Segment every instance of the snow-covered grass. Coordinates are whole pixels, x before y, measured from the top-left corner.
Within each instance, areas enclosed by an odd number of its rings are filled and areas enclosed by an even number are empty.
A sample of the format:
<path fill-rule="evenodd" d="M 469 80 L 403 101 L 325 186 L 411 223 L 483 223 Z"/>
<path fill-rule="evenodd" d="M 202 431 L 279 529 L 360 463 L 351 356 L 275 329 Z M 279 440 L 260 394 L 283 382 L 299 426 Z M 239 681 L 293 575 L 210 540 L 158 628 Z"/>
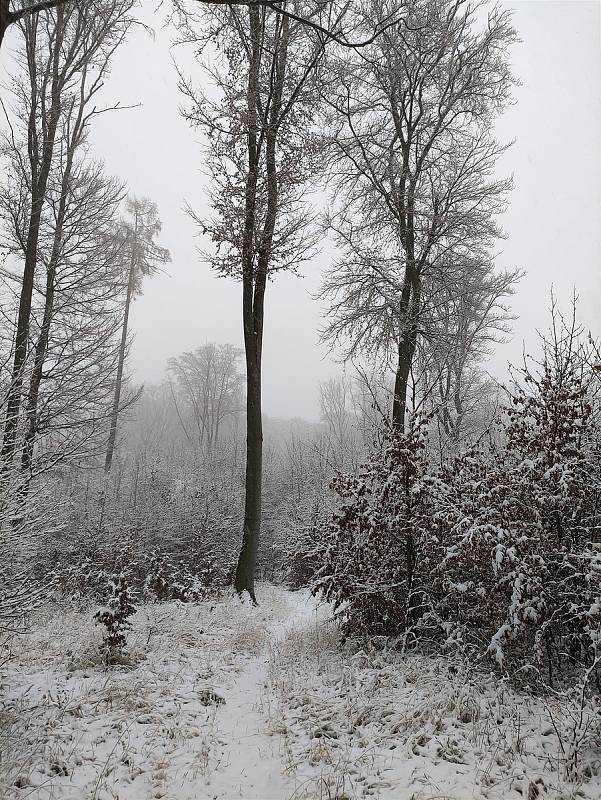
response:
<path fill-rule="evenodd" d="M 277 698 L 277 726 L 285 738 L 288 764 L 300 784 L 295 797 L 346 798 L 379 797 L 383 799 L 441 800 L 445 798 L 557 798 L 601 798 L 599 736 L 593 724 L 589 725 L 575 766 L 570 746 L 574 735 L 584 731 L 579 707 L 561 699 L 536 699 L 516 692 L 494 674 L 485 675 L 458 661 L 408 654 L 359 651 L 341 648 L 335 627 L 319 623 L 319 615 L 312 625 L 293 628 L 272 649 L 270 673 Z M 597 723 L 593 715 L 587 722 Z"/>
<path fill-rule="evenodd" d="M 134 618 L 124 663 L 106 670 L 99 655 L 100 631 L 90 623 L 94 608 L 51 607 L 39 614 L 30 633 L 13 642 L 12 659 L 2 667 L 0 717 L 0 797 L 48 800 L 125 800 L 168 799 L 337 800 L 373 797 L 385 800 L 441 800 L 445 798 L 600 798 L 599 757 L 594 755 L 595 731 L 589 727 L 576 765 L 570 755 L 570 741 L 581 717 L 563 701 L 530 698 L 458 662 L 424 656 L 357 652 L 342 646 L 326 609 L 317 610 L 308 595 L 261 585 L 259 609 L 246 606 L 233 597 L 201 605 L 166 603 L 142 607 Z"/>
<path fill-rule="evenodd" d="M 264 646 L 268 627 L 284 615 L 285 599 L 277 593 L 264 590 L 268 615 L 243 606 L 234 598 L 200 606 L 172 603 L 145 606 L 136 614 L 124 663 L 105 671 L 99 651 L 101 632 L 91 622 L 93 607 L 74 611 L 67 607 L 49 609 L 37 619 L 32 633 L 15 641 L 13 659 L 2 678 L 4 690 L 1 715 L 2 753 L 0 793 L 7 797 L 64 798 L 153 798 L 229 796 L 207 788 L 231 754 L 226 720 L 235 710 L 229 696 Z"/>

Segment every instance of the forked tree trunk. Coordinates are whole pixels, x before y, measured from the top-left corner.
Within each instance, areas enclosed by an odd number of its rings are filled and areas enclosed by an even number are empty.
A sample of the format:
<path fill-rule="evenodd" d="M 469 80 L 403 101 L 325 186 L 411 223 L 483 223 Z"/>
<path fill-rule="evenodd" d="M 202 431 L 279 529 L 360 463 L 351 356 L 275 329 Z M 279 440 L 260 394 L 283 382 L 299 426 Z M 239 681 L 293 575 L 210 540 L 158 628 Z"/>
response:
<path fill-rule="evenodd" d="M 247 592 L 256 605 L 254 581 L 261 526 L 262 450 L 261 366 L 264 316 L 264 299 L 278 208 L 278 179 L 276 157 L 277 137 L 286 67 L 289 32 L 289 21 L 287 17 L 282 18 L 271 71 L 271 106 L 265 134 L 265 163 L 267 186 L 267 206 L 256 263 L 254 256 L 254 243 L 257 221 L 256 208 L 259 161 L 258 142 L 258 108 L 260 66 L 262 50 L 260 12 L 257 6 L 249 6 L 251 42 L 247 97 L 248 119 L 248 159 L 249 169 L 246 182 L 245 237 L 243 247 L 243 318 L 247 376 L 247 444 L 243 540 L 237 566 L 234 586 L 238 593 Z"/>
<path fill-rule="evenodd" d="M 0 48 L 1 48 L 4 36 L 8 28 L 20 18 L 22 18 L 25 14 L 36 13 L 35 11 L 29 11 L 25 8 L 15 12 L 11 12 L 10 7 L 11 0 L 0 0 Z M 39 11 L 54 8 L 62 4 L 65 0 L 40 0 L 40 2 L 30 3 Z"/>

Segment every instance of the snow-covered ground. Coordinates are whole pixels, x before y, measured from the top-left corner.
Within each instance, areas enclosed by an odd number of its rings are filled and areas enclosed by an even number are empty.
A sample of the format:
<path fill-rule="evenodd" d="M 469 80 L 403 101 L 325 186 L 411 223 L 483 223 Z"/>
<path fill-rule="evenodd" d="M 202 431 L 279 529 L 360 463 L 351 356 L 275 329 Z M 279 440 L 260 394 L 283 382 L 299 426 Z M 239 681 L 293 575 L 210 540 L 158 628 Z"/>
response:
<path fill-rule="evenodd" d="M 343 647 L 325 609 L 318 609 L 306 593 L 293 593 L 271 586 L 260 586 L 258 610 L 241 604 L 235 597 L 200 606 L 170 603 L 141 607 L 129 638 L 127 663 L 104 671 L 95 654 L 101 633 L 90 623 L 93 610 L 54 606 L 39 616 L 31 633 L 14 643 L 12 657 L 0 670 L 0 797 L 64 800 L 176 800 L 271 800 L 350 800 L 366 797 L 388 800 L 431 800 L 481 798 L 601 798 L 600 762 L 578 710 L 558 700 L 535 700 L 515 693 L 503 683 L 447 659 L 383 653 L 365 653 Z M 575 766 L 571 757 L 575 736 L 581 755 Z M 568 767 L 576 777 L 566 781 Z"/>

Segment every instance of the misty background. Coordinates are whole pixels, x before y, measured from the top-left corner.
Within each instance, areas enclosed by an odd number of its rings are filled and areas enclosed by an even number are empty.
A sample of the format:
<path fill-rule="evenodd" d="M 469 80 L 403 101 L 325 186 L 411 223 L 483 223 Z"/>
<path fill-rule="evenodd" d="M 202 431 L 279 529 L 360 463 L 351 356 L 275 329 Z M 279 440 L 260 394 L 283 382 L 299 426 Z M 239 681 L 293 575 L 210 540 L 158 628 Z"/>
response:
<path fill-rule="evenodd" d="M 514 90 L 515 103 L 502 116 L 497 127 L 498 141 L 515 143 L 499 161 L 499 175 L 513 175 L 515 185 L 501 223 L 506 236 L 497 257 L 497 268 L 516 267 L 526 271 L 510 304 L 515 318 L 512 337 L 497 345 L 484 369 L 501 381 L 507 378 L 507 364 L 520 362 L 525 340 L 532 351 L 538 331 L 548 327 L 551 287 L 562 310 L 568 313 L 574 288 L 579 296 L 579 320 L 598 334 L 601 330 L 601 228 L 599 217 L 601 194 L 601 160 L 598 156 L 601 142 L 601 6 L 596 2 L 575 1 L 516 0 L 499 4 L 511 10 L 521 42 L 512 49 L 513 70 L 520 83 Z M 144 292 L 132 306 L 131 325 L 135 338 L 128 366 L 136 382 L 157 383 L 164 378 L 167 359 L 212 340 L 242 346 L 241 289 L 237 282 L 215 276 L 197 251 L 203 244 L 198 228 L 184 210 L 186 202 L 201 216 L 206 210 L 207 177 L 204 171 L 202 149 L 198 138 L 180 114 L 175 61 L 197 82 L 203 78 L 187 47 L 174 45 L 175 31 L 167 22 L 169 3 L 143 2 L 139 18 L 154 30 L 154 36 L 138 26 L 117 52 L 105 99 L 137 107 L 99 116 L 91 135 L 96 154 L 105 160 L 111 172 L 127 181 L 132 194 L 156 201 L 163 224 L 162 241 L 173 255 L 164 272 L 145 282 Z M 267 288 L 263 382 L 264 411 L 271 416 L 319 419 L 318 383 L 344 369 L 318 338 L 325 310 L 315 297 L 324 270 L 336 255 L 326 239 L 316 257 L 301 269 L 302 278 L 283 272 Z"/>

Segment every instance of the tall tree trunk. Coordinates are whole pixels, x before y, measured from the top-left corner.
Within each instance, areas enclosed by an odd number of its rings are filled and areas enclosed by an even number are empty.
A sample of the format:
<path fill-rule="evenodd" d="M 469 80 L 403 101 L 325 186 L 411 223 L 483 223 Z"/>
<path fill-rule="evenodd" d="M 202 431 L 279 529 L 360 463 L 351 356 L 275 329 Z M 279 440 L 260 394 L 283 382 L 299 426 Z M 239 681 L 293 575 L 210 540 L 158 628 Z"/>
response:
<path fill-rule="evenodd" d="M 262 428 L 261 375 L 263 304 L 265 284 L 263 283 L 259 298 L 249 285 L 244 287 L 244 330 L 247 376 L 247 399 L 246 403 L 247 435 L 244 522 L 242 545 L 238 560 L 234 586 L 238 593 L 248 592 L 253 602 L 256 603 L 254 582 L 257 556 L 260 538 L 262 495 L 262 454 L 263 437 Z"/>
<path fill-rule="evenodd" d="M 264 300 L 279 201 L 276 150 L 286 66 L 289 35 L 289 19 L 278 14 L 278 26 L 272 66 L 271 102 L 265 135 L 265 164 L 267 184 L 267 204 L 256 264 L 253 258 L 253 244 L 256 221 L 256 195 L 259 162 L 257 104 L 259 89 L 259 70 L 262 51 L 260 13 L 256 6 L 249 6 L 252 44 L 247 97 L 249 130 L 248 141 L 249 171 L 246 184 L 245 242 L 243 248 L 243 315 L 247 376 L 247 446 L 243 542 L 238 562 L 234 588 L 240 593 L 247 591 L 255 604 L 254 578 L 261 526 L 262 451 L 261 365 L 264 318 Z"/>
<path fill-rule="evenodd" d="M 52 56 L 52 71 L 51 102 L 47 129 L 42 145 L 41 161 L 38 165 L 35 143 L 39 137 L 36 128 L 36 91 L 32 86 L 32 104 L 29 121 L 29 149 L 32 174 L 32 193 L 29 225 L 26 243 L 24 269 L 19 304 L 11 381 L 7 395 L 7 403 L 2 446 L 0 453 L 3 473 L 10 469 L 15 454 L 18 418 L 21 406 L 21 396 L 25 364 L 27 356 L 32 299 L 42 212 L 52 160 L 56 133 L 60 112 L 60 96 L 59 61 L 63 38 L 62 21 L 62 11 L 59 7 L 57 14 L 56 33 Z M 38 78 L 34 70 L 32 77 L 32 82 Z M 31 54 L 30 61 L 35 57 Z"/>
<path fill-rule="evenodd" d="M 116 440 L 119 410 L 125 358 L 127 346 L 128 323 L 131 300 L 134 291 L 136 263 L 135 262 L 135 244 L 132 244 L 132 252 L 128 280 L 120 346 L 119 350 L 117 371 L 115 383 L 114 395 L 111 416 L 110 428 L 104 467 L 105 473 L 109 473 L 111 469 Z"/>
<path fill-rule="evenodd" d="M 415 217 L 414 204 L 415 182 L 413 179 L 409 184 L 406 214 L 401 214 L 401 239 L 405 253 L 406 263 L 404 281 L 401 296 L 399 314 L 403 330 L 398 346 L 398 356 L 393 399 L 392 420 L 393 427 L 400 432 L 405 432 L 408 383 L 417 343 L 417 331 L 421 289 L 421 270 L 415 260 Z"/>
<path fill-rule="evenodd" d="M 420 297 L 419 277 L 416 284 L 412 291 L 412 298 L 405 332 L 398 346 L 398 357 L 395 381 L 392 418 L 393 427 L 401 433 L 405 431 L 408 384 L 416 349 L 418 332 L 417 319 Z"/>
<path fill-rule="evenodd" d="M 254 244 L 259 156 L 258 147 L 258 119 L 259 75 L 261 59 L 261 35 L 260 12 L 258 6 L 248 6 L 251 42 L 247 94 L 248 130 L 247 138 L 248 164 L 245 192 L 245 219 L 242 255 L 243 309 L 243 323 L 247 376 L 247 442 L 243 539 L 237 565 L 234 587 L 239 594 L 247 591 L 255 604 L 254 578 L 260 533 L 261 508 L 262 452 L 261 383 L 261 364 L 262 330 L 260 337 L 254 335 L 254 285 L 255 281 Z"/>
<path fill-rule="evenodd" d="M 21 461 L 22 472 L 27 473 L 31 471 L 35 438 L 37 433 L 39 392 L 48 348 L 50 328 L 54 308 L 55 280 L 62 247 L 63 233 L 74 155 L 75 151 L 81 140 L 83 113 L 83 106 L 80 106 L 75 123 L 73 139 L 68 143 L 67 157 L 61 183 L 61 190 L 53 240 L 53 245 L 47 272 L 44 310 L 42 322 L 35 350 L 34 363 L 29 388 L 26 410 L 26 426 Z"/>
<path fill-rule="evenodd" d="M 416 343 L 416 333 L 414 329 L 415 325 L 411 318 L 412 305 L 413 285 L 412 277 L 407 266 L 401 297 L 399 314 L 403 328 L 397 351 L 397 366 L 395 379 L 392 414 L 392 423 L 394 428 L 400 432 L 404 432 L 406 413 L 408 384 Z"/>
<path fill-rule="evenodd" d="M 412 360 L 412 348 L 410 340 L 410 332 L 407 330 L 398 346 L 398 351 L 397 366 L 395 378 L 392 417 L 393 428 L 402 433 L 405 431 L 405 422 L 407 403 L 407 395 L 409 378 Z"/>
<path fill-rule="evenodd" d="M 29 473 L 32 465 L 34 445 L 37 432 L 37 412 L 40 388 L 49 339 L 49 334 L 54 304 L 56 267 L 58 258 L 53 254 L 47 273 L 44 313 L 39 336 L 36 344 L 33 371 L 31 376 L 26 409 L 26 426 L 21 457 L 21 468 L 24 473 Z"/>

